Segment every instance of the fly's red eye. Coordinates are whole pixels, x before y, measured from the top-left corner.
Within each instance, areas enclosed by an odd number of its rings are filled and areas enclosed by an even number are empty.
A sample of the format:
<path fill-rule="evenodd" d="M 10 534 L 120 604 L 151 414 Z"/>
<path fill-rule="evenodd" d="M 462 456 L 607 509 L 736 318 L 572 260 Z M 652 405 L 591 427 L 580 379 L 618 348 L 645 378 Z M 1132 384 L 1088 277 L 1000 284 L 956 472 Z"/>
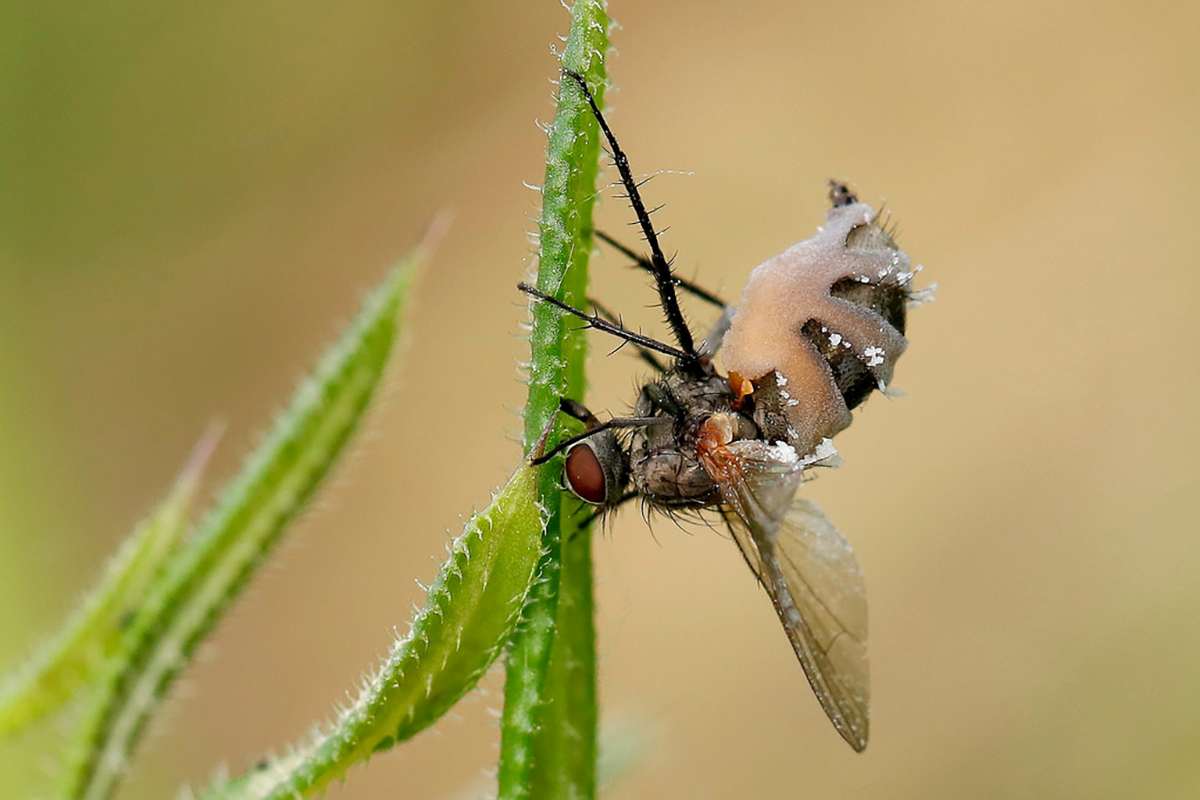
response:
<path fill-rule="evenodd" d="M 606 498 L 604 471 L 595 452 L 588 444 L 579 444 L 571 449 L 567 455 L 564 469 L 567 482 L 571 491 L 588 503 L 603 504 Z"/>

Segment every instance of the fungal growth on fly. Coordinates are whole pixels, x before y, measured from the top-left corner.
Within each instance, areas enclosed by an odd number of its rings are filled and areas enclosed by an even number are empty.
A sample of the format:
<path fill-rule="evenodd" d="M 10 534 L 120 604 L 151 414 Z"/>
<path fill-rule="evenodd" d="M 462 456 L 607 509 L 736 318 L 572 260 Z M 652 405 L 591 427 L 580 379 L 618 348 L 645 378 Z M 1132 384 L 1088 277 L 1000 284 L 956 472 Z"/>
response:
<path fill-rule="evenodd" d="M 851 411 L 876 389 L 885 389 L 905 345 L 905 307 L 921 297 L 909 287 L 915 271 L 878 214 L 841 183 L 831 182 L 829 218 L 817 234 L 754 268 L 736 308 L 671 272 L 626 158 L 582 75 L 565 73 L 589 105 L 603 133 L 651 254 L 644 256 L 597 231 L 599 238 L 627 255 L 653 277 L 675 345 L 624 329 L 616 317 L 593 301 L 591 314 L 523 283 L 519 289 L 633 345 L 657 375 L 639 389 L 632 415 L 601 421 L 580 403 L 563 398 L 559 410 L 584 424 L 584 431 L 533 457 L 537 465 L 564 453 L 564 485 L 582 500 L 606 512 L 639 497 L 652 508 L 673 512 L 715 510 L 723 517 L 746 562 L 768 594 L 815 695 L 839 734 L 858 752 L 866 747 L 869 730 L 866 587 L 852 549 L 821 512 L 796 492 L 810 467 L 832 465 L 837 456 L 829 439 L 851 423 Z M 722 309 L 720 321 L 698 346 L 680 310 L 675 287 Z"/>
<path fill-rule="evenodd" d="M 830 190 L 833 207 L 819 232 L 753 269 L 724 340 L 722 362 L 736 383 L 748 378 L 754 385 L 755 421 L 767 438 L 785 440 L 800 452 L 810 452 L 851 423 L 850 410 L 863 401 L 874 388 L 885 389 L 907 342 L 903 335 L 910 282 L 914 274 L 908 256 L 899 249 L 870 206 L 860 202 L 844 185 L 835 183 Z"/>

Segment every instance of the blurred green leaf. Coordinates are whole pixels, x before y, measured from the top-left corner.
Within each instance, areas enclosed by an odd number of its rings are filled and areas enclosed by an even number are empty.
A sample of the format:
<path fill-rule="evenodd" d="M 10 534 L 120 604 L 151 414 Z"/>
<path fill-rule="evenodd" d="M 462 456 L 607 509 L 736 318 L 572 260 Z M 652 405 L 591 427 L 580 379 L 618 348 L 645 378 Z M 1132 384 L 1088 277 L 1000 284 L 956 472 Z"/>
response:
<path fill-rule="evenodd" d="M 436 721 L 479 681 L 510 636 L 531 583 L 540 553 L 544 520 L 537 501 L 537 472 L 523 465 L 485 510 L 472 518 L 450 548 L 450 555 L 429 590 L 424 608 L 415 616 L 408 635 L 395 643 L 389 656 L 368 681 L 358 697 L 327 731 L 283 757 L 263 761 L 249 773 L 231 782 L 216 784 L 203 795 L 211 800 L 279 800 L 316 795 L 357 763 L 408 738 Z"/>
<path fill-rule="evenodd" d="M 165 563 L 177 551 L 188 524 L 188 514 L 204 469 L 219 437 L 215 430 L 203 437 L 165 499 L 128 537 L 110 563 L 99 584 L 84 599 L 61 631 L 11 676 L 0 691 L 0 735 L 11 734 L 62 706 L 84 685 L 97 678 L 107 658 L 117 652 L 124 629 L 130 625 L 150 584 L 162 573 Z"/>
<path fill-rule="evenodd" d="M 149 718 L 197 648 L 265 558 L 338 459 L 374 394 L 393 346 L 399 316 L 420 257 L 418 253 L 392 272 L 386 282 L 369 297 L 362 311 L 339 342 L 323 358 L 312 377 L 299 387 L 288 409 L 227 489 L 194 538 L 170 562 L 166 574 L 154 585 L 99 687 L 97 699 L 76 736 L 74 759 L 68 775 L 67 796 L 95 800 L 111 797 Z"/>

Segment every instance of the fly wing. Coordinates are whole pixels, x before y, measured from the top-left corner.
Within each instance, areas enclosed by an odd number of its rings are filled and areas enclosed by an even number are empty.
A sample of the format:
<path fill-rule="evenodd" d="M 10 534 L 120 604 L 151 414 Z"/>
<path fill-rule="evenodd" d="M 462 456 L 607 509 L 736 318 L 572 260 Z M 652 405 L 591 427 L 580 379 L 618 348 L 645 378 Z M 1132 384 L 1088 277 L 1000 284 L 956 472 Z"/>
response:
<path fill-rule="evenodd" d="M 744 441 L 725 446 L 740 469 L 726 470 L 718 480 L 726 505 L 722 512 L 744 557 L 768 593 L 817 698 L 838 732 L 857 751 L 865 750 L 869 729 L 869 674 L 867 654 L 867 613 L 864 581 L 852 549 L 815 505 L 796 495 L 803 467 L 775 456 L 763 442 Z"/>

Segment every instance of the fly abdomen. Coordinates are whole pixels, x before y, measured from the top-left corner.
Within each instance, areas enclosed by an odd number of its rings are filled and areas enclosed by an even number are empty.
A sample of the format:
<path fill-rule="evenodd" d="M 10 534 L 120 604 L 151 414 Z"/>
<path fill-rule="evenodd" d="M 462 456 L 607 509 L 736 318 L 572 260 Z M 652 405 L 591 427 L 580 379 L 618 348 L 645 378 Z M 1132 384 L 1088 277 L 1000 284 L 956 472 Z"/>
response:
<path fill-rule="evenodd" d="M 904 336 L 906 304 L 913 298 L 910 286 L 915 270 L 876 211 L 858 200 L 840 183 L 831 194 L 834 206 L 817 234 L 758 266 L 751 274 L 724 341 L 723 360 L 727 370 L 753 381 L 756 421 L 767 435 L 781 437 L 803 454 L 811 453 L 825 438 L 831 438 L 851 423 L 850 410 L 862 403 L 873 390 L 888 386 L 896 361 L 908 344 Z"/>
<path fill-rule="evenodd" d="M 853 410 L 880 386 L 868 367 L 869 357 L 865 362 L 858 352 L 841 345 L 840 337 L 830 337 L 828 327 L 810 319 L 802 328 L 803 333 L 820 353 L 830 367 L 834 381 L 848 408 Z M 863 283 L 857 279 L 847 278 L 837 282 L 830 289 L 831 295 L 878 314 L 900 334 L 905 332 L 906 312 L 909 295 L 907 288 L 894 283 Z"/>

